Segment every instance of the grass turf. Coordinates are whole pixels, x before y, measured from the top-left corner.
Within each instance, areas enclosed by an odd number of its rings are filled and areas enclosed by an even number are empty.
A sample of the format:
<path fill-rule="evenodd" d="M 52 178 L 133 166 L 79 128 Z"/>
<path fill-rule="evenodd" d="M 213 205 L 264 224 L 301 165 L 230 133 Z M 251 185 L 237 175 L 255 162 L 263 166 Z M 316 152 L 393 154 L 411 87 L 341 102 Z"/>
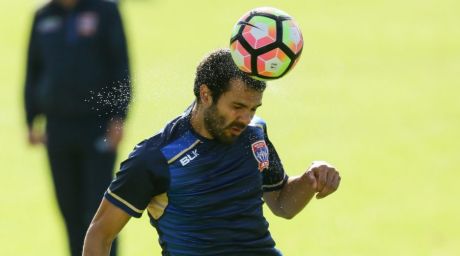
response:
<path fill-rule="evenodd" d="M 301 174 L 313 159 L 325 159 L 336 165 L 342 173 L 342 185 L 337 193 L 319 201 L 315 200 L 291 222 L 277 218 L 266 211 L 272 234 L 281 250 L 287 255 L 454 255 L 460 250 L 460 208 L 457 197 L 460 191 L 457 184 L 460 120 L 459 86 L 460 58 L 459 2 L 451 0 L 403 1 L 268 1 L 196 1 L 122 0 L 122 9 L 129 38 L 135 95 L 126 129 L 126 136 L 120 149 L 119 160 L 125 158 L 134 144 L 158 131 L 165 123 L 183 110 L 192 100 L 192 85 L 195 66 L 206 53 L 214 48 L 227 46 L 232 26 L 243 13 L 254 7 L 268 5 L 282 9 L 294 16 L 302 30 L 305 42 L 304 52 L 296 68 L 284 78 L 270 83 L 264 97 L 264 105 L 258 112 L 268 123 L 269 134 L 283 160 L 286 169 L 290 175 Z M 64 255 L 66 247 L 63 224 L 56 206 L 44 150 L 27 146 L 22 104 L 23 77 L 27 40 L 33 11 L 39 1 L 1 1 L 0 6 L 1 55 L 0 133 L 3 164 L 1 171 L 0 255 Z M 133 219 L 121 233 L 121 255 L 160 255 L 156 236 L 145 215 L 139 220 Z"/>

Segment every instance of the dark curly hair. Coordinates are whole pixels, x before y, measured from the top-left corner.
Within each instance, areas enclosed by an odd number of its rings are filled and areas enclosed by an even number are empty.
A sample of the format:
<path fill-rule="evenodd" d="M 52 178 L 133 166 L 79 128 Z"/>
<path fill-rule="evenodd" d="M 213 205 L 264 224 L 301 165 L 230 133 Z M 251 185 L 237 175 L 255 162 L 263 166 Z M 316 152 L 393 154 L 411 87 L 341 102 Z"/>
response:
<path fill-rule="evenodd" d="M 229 49 L 219 49 L 212 52 L 201 61 L 197 68 L 194 85 L 194 93 L 199 104 L 200 100 L 200 85 L 206 84 L 212 94 L 214 104 L 217 102 L 222 94 L 229 90 L 229 82 L 233 79 L 240 79 L 245 83 L 247 87 L 257 91 L 263 92 L 266 87 L 266 83 L 263 81 L 256 80 L 250 77 L 241 71 L 239 69 L 234 62 Z"/>

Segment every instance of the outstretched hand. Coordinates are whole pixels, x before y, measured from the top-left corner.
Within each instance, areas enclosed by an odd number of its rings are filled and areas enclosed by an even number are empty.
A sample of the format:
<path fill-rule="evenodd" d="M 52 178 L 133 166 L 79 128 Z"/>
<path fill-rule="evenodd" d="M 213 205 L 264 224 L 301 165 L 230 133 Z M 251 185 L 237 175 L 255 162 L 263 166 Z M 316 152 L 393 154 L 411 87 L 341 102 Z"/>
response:
<path fill-rule="evenodd" d="M 336 191 L 339 186 L 341 178 L 338 171 L 333 166 L 328 163 L 324 161 L 314 161 L 305 173 L 308 181 L 311 188 L 317 192 L 316 196 L 317 200 L 323 198 L 331 194 Z"/>

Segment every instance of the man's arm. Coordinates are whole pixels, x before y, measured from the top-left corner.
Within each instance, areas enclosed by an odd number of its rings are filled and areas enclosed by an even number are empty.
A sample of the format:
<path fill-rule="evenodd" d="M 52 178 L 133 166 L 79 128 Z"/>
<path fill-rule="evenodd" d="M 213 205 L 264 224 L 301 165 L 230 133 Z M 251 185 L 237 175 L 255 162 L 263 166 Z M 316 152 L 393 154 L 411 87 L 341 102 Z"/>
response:
<path fill-rule="evenodd" d="M 316 193 L 317 200 L 323 198 L 334 192 L 338 187 L 340 183 L 340 175 L 334 167 L 325 162 L 319 161 L 313 163 L 307 171 L 303 175 L 296 177 L 290 177 L 281 190 L 264 193 L 264 200 L 275 215 L 285 218 L 290 219 L 292 218 L 304 208 Z"/>
<path fill-rule="evenodd" d="M 38 36 L 36 28 L 38 16 L 35 14 L 30 35 L 27 53 L 27 57 L 25 77 L 24 99 L 26 119 L 28 130 L 28 140 L 31 145 L 37 145 L 35 144 L 45 143 L 45 136 L 44 132 L 34 126 L 34 120 L 41 112 L 37 105 L 36 94 L 38 83 L 39 77 L 41 76 L 42 70 L 43 61 L 42 59 L 37 36 Z"/>
<path fill-rule="evenodd" d="M 128 50 L 127 41 L 120 12 L 116 4 L 107 2 L 107 15 L 105 45 L 106 56 L 107 60 L 110 79 L 110 92 L 112 101 L 110 106 L 112 110 L 110 114 L 109 113 L 111 119 L 123 121 L 125 120 L 127 115 L 129 104 L 131 100 L 132 87 L 130 77 L 130 68 Z"/>
<path fill-rule="evenodd" d="M 89 227 L 84 241 L 83 254 L 85 256 L 105 256 L 109 255 L 112 242 L 128 221 L 130 220 L 131 216 L 104 198 L 96 214 Z"/>

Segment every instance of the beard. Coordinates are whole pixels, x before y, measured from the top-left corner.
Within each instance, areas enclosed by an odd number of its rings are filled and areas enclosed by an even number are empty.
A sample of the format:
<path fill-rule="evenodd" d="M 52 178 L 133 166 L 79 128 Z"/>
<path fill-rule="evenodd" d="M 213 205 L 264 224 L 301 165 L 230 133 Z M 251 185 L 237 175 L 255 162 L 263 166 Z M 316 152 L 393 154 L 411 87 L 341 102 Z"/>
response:
<path fill-rule="evenodd" d="M 230 129 L 235 128 L 241 129 L 242 131 L 246 128 L 245 124 L 238 122 L 233 122 L 226 124 L 227 123 L 224 116 L 219 113 L 215 104 L 212 104 L 208 109 L 204 111 L 204 125 L 208 132 L 216 139 L 220 142 L 226 144 L 232 144 L 239 136 L 239 134 L 237 135 L 230 133 Z"/>

